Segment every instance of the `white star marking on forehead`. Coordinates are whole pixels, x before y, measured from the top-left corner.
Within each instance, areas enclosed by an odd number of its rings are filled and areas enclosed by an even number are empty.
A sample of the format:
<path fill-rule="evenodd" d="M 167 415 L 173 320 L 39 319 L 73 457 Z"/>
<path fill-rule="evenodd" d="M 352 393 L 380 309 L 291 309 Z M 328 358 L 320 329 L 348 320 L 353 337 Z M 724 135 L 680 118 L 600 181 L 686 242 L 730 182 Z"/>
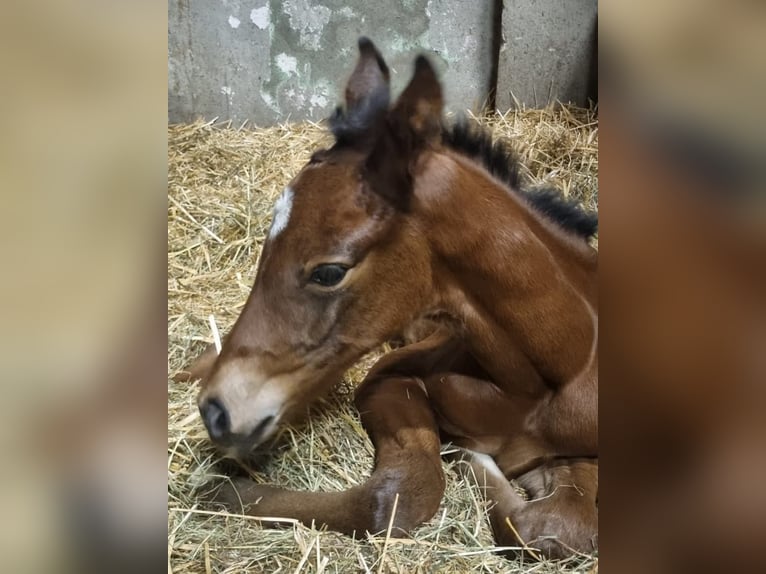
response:
<path fill-rule="evenodd" d="M 269 238 L 274 238 L 284 230 L 288 224 L 292 207 L 294 192 L 290 187 L 287 187 L 275 202 L 272 224 L 269 233 Z"/>

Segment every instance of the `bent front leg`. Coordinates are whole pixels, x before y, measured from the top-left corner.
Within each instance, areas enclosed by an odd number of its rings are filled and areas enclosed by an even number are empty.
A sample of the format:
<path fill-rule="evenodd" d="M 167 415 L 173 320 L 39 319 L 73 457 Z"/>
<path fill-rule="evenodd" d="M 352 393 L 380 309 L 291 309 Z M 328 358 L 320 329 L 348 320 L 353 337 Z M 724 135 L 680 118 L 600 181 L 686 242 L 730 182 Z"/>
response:
<path fill-rule="evenodd" d="M 385 531 L 391 523 L 393 536 L 400 536 L 434 515 L 439 507 L 445 484 L 441 463 L 438 430 L 421 383 L 417 379 L 400 377 L 378 379 L 364 383 L 357 392 L 356 402 L 364 426 L 376 448 L 375 469 L 367 483 L 342 492 L 328 493 L 292 491 L 256 484 L 246 478 L 223 486 L 216 499 L 230 509 L 261 517 L 293 519 L 348 534 Z"/>
<path fill-rule="evenodd" d="M 597 548 L 598 526 L 597 496 L 598 492 L 597 461 L 593 460 L 551 461 L 519 477 L 518 483 L 526 489 L 530 500 L 525 500 L 512 486 L 493 458 L 486 455 L 462 451 L 458 471 L 476 481 L 490 505 L 489 516 L 496 542 L 501 546 L 517 547 L 526 551 L 535 558 L 563 559 L 578 553 L 592 553 Z"/>
<path fill-rule="evenodd" d="M 393 526 L 403 534 L 432 517 L 437 511 L 444 492 L 445 482 L 441 461 L 439 432 L 422 383 L 419 379 L 408 377 L 388 377 L 365 381 L 357 391 L 355 401 L 363 424 L 375 447 L 375 470 L 367 486 L 372 503 L 371 531 L 382 531 L 388 524 L 396 503 Z"/>
<path fill-rule="evenodd" d="M 557 454 L 544 440 L 530 431 L 526 422 L 537 405 L 537 401 L 523 396 L 510 398 L 490 381 L 455 373 L 438 373 L 425 378 L 426 390 L 439 427 L 444 433 L 444 438 L 457 446 L 496 457 L 509 476 L 517 476 Z"/>

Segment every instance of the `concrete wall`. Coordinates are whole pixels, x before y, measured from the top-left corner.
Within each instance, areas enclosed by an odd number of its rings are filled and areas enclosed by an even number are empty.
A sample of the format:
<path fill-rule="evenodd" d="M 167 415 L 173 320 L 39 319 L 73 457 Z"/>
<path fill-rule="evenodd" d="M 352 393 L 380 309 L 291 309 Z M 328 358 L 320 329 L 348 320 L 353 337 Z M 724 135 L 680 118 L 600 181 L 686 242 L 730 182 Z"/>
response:
<path fill-rule="evenodd" d="M 328 116 L 340 101 L 346 78 L 355 65 L 357 36 L 367 35 L 376 43 L 391 67 L 394 93 L 398 93 L 409 79 L 415 54 L 428 53 L 442 75 L 448 110 L 482 109 L 496 84 L 498 108 L 508 108 L 510 90 L 528 104 L 545 103 L 538 95 L 553 81 L 555 96 L 585 103 L 579 77 L 590 32 L 589 19 L 596 11 L 596 0 L 505 0 L 502 12 L 503 42 L 499 38 L 502 0 L 269 0 L 169 0 L 168 83 L 168 120 L 173 123 L 215 118 L 266 125 L 289 120 L 319 120 Z"/>
<path fill-rule="evenodd" d="M 503 110 L 514 106 L 514 98 L 529 107 L 542 107 L 557 100 L 585 105 L 588 97 L 590 75 L 596 71 L 591 69 L 597 12 L 597 0 L 505 0 L 502 15 L 502 40 L 499 56 L 496 107 Z"/>
<path fill-rule="evenodd" d="M 169 0 L 168 106 L 170 122 L 185 122 L 199 117 L 229 119 L 239 122 L 247 119 L 260 125 L 307 118 L 317 120 L 327 117 L 339 102 L 346 79 L 355 65 L 357 37 L 367 35 L 375 42 L 391 67 L 394 93 L 398 93 L 410 78 L 414 57 L 423 51 L 430 54 L 444 80 L 448 104 L 460 109 L 482 107 L 489 93 L 492 62 L 492 2 L 467 0 L 377 0 L 373 2 L 358 0 Z"/>

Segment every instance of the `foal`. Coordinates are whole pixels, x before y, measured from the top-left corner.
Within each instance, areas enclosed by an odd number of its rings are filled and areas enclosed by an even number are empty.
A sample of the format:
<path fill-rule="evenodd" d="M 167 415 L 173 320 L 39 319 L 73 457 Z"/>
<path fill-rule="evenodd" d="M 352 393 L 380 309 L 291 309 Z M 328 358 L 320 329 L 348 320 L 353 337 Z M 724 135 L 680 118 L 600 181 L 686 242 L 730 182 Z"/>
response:
<path fill-rule="evenodd" d="M 219 356 L 208 353 L 192 371 L 205 374 L 198 404 L 211 439 L 233 457 L 243 457 L 274 434 L 279 425 L 300 415 L 310 401 L 325 393 L 355 361 L 423 317 L 442 325 L 428 337 L 383 356 L 357 390 L 355 403 L 376 450 L 375 468 L 367 483 L 340 493 L 294 492 L 237 480 L 219 499 L 255 515 L 294 518 L 347 533 L 384 530 L 390 523 L 400 536 L 435 514 L 445 490 L 439 444 L 448 440 L 462 449 L 460 468 L 472 473 L 494 505 L 490 513 L 499 544 L 532 547 L 552 558 L 594 549 L 597 528 L 597 255 L 586 241 L 595 231 L 596 219 L 551 192 L 523 192 L 508 153 L 485 135 L 464 126 L 442 131 L 442 89 L 426 58 L 417 58 L 412 80 L 393 106 L 389 105 L 389 70 L 373 43 L 364 38 L 359 41 L 360 58 L 346 86 L 346 105 L 330 122 L 336 141 L 332 148 L 318 151 L 279 197 L 252 291 Z M 517 479 L 534 500 L 525 501 L 510 487 L 509 479 Z"/>

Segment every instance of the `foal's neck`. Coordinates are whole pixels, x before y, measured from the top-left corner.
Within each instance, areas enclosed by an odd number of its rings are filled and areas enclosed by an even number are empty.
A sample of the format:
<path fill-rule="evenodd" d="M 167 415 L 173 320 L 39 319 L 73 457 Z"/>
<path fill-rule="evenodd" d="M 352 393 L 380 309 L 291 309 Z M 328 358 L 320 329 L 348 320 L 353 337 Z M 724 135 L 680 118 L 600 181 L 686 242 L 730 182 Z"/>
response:
<path fill-rule="evenodd" d="M 595 367 L 596 310 L 596 252 L 581 239 L 572 236 L 544 218 L 482 168 L 454 152 L 432 155 L 425 164 L 416 192 L 425 232 L 433 255 L 437 307 L 455 317 L 464 327 L 466 340 L 477 358 L 500 387 L 511 386 L 533 396 L 560 386 Z"/>

